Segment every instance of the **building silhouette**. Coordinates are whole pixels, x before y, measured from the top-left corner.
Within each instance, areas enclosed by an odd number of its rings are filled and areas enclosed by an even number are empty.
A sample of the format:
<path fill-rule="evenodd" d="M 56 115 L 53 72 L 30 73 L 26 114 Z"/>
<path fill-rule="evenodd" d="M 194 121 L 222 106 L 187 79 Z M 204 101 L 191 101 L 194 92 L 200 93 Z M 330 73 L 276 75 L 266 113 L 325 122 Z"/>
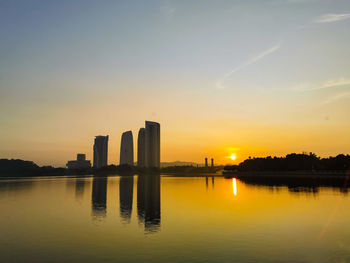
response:
<path fill-rule="evenodd" d="M 208 167 L 208 158 L 205 158 L 205 167 Z"/>
<path fill-rule="evenodd" d="M 214 167 L 214 160 L 215 159 L 211 158 L 211 167 Z"/>
<path fill-rule="evenodd" d="M 140 128 L 138 135 L 138 141 L 137 158 L 137 165 L 140 167 L 145 167 L 145 128 Z"/>
<path fill-rule="evenodd" d="M 160 226 L 161 219 L 160 192 L 160 176 L 151 174 L 138 175 L 137 186 L 137 208 L 139 221 L 144 223 L 146 231 L 150 232 L 154 232 L 158 230 Z"/>
<path fill-rule="evenodd" d="M 96 217 L 105 217 L 106 215 L 106 210 L 107 190 L 107 178 L 105 177 L 95 177 L 93 178 L 92 189 L 92 215 Z"/>
<path fill-rule="evenodd" d="M 84 169 L 91 168 L 91 164 L 90 160 L 86 160 L 86 155 L 84 154 L 77 154 L 77 160 L 74 160 L 68 161 L 66 165 L 68 169 Z"/>
<path fill-rule="evenodd" d="M 93 167 L 95 168 L 99 168 L 107 166 L 108 160 L 108 141 L 109 137 L 108 135 L 106 136 L 96 136 L 95 138 L 93 150 L 94 150 L 93 163 Z"/>
<path fill-rule="evenodd" d="M 128 131 L 123 133 L 121 139 L 120 158 L 120 165 L 125 164 L 129 165 L 133 165 L 134 163 L 133 141 L 133 138 L 132 131 Z"/>
<path fill-rule="evenodd" d="M 120 177 L 119 190 L 120 210 L 120 215 L 123 220 L 127 222 L 130 222 L 132 212 L 133 196 L 133 190 L 134 180 L 133 176 L 122 176 Z"/>
<path fill-rule="evenodd" d="M 146 121 L 145 124 L 145 166 L 149 168 L 155 167 L 159 168 L 160 166 L 160 124 L 156 122 Z"/>

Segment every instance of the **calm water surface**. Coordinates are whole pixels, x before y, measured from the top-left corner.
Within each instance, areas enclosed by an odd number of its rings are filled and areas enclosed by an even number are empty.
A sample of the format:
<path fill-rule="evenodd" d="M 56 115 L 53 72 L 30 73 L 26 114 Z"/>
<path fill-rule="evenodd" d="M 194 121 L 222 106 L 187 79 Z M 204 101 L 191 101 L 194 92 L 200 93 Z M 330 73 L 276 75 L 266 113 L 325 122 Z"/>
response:
<path fill-rule="evenodd" d="M 130 177 L 44 178 L 33 178 L 10 180 L 0 180 L 0 262 L 350 262 L 350 199 L 348 194 L 336 188 L 295 188 L 249 185 L 235 179 L 205 177 L 189 178 L 158 176 L 128 176 Z"/>

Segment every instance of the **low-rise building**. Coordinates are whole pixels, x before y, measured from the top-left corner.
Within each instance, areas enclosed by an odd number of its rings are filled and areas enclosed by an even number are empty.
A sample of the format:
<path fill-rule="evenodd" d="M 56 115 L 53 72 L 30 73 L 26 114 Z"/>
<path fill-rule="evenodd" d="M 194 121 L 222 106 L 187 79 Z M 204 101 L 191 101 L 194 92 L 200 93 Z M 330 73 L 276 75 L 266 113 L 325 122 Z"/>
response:
<path fill-rule="evenodd" d="M 91 164 L 90 160 L 86 160 L 86 155 L 84 154 L 77 154 L 77 160 L 74 160 L 68 161 L 66 165 L 68 169 L 84 169 L 91 168 Z"/>

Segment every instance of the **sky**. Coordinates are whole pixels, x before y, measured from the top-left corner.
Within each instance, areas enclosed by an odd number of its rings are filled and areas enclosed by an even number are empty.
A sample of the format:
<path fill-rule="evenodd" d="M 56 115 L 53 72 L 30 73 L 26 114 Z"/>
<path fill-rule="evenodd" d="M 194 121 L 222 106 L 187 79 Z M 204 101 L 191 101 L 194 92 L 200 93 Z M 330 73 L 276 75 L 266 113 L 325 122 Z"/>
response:
<path fill-rule="evenodd" d="M 92 159 L 93 140 L 96 135 L 109 135 L 109 164 L 118 164 L 122 131 L 133 130 L 135 158 L 138 129 L 144 126 L 145 119 L 161 123 L 161 161 L 190 161 L 203 163 L 205 157 L 214 158 L 216 164 L 238 163 L 249 157 L 280 156 L 293 152 L 313 152 L 322 157 L 350 152 L 350 0 L 286 0 L 208 1 L 204 0 L 168 1 L 101 1 L 79 0 L 68 1 L 0 0 L 0 158 L 17 158 L 33 161 L 40 165 L 64 166 L 67 160 L 75 159 L 77 153 L 86 153 L 88 159 Z M 238 157 L 234 162 L 228 158 L 232 153 Z"/>

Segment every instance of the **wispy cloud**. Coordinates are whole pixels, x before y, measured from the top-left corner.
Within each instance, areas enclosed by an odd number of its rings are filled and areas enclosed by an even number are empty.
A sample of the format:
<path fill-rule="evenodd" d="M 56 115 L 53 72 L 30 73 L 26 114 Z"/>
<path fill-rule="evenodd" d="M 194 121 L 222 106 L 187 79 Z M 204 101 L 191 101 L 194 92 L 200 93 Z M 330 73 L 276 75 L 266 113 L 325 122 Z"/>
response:
<path fill-rule="evenodd" d="M 323 86 L 320 88 L 330 88 L 334 87 L 350 85 L 350 79 L 341 78 L 337 80 L 332 80 L 325 82 Z"/>
<path fill-rule="evenodd" d="M 350 97 L 350 91 L 345 92 L 339 93 L 329 98 L 322 103 L 324 104 L 328 104 L 344 98 Z"/>
<path fill-rule="evenodd" d="M 302 83 L 293 87 L 292 86 L 292 90 L 298 91 L 302 91 L 306 92 L 311 91 L 316 91 L 326 89 L 328 89 L 327 93 L 330 94 L 327 99 L 320 103 L 323 104 L 328 104 L 344 98 L 350 97 L 350 92 L 348 89 L 350 86 L 350 79 L 343 78 L 339 78 L 339 79 L 330 80 L 318 85 L 314 84 Z"/>
<path fill-rule="evenodd" d="M 317 23 L 329 23 L 338 21 L 343 20 L 350 19 L 350 13 L 345 13 L 341 14 L 326 14 L 319 17 L 313 22 Z"/>
<path fill-rule="evenodd" d="M 280 44 L 278 44 L 270 48 L 251 58 L 242 64 L 234 68 L 217 81 L 216 86 L 217 89 L 222 89 L 226 88 L 224 85 L 225 80 L 237 72 L 257 62 L 270 54 L 274 53 L 276 51 L 280 48 Z"/>
<path fill-rule="evenodd" d="M 312 84 L 303 83 L 293 87 L 292 89 L 294 90 L 303 91 L 309 91 L 325 89 L 332 88 L 340 87 L 350 85 L 350 79 L 344 78 L 341 78 L 337 79 L 331 80 L 324 82 L 325 83 L 319 85 L 315 84 L 311 85 Z"/>

